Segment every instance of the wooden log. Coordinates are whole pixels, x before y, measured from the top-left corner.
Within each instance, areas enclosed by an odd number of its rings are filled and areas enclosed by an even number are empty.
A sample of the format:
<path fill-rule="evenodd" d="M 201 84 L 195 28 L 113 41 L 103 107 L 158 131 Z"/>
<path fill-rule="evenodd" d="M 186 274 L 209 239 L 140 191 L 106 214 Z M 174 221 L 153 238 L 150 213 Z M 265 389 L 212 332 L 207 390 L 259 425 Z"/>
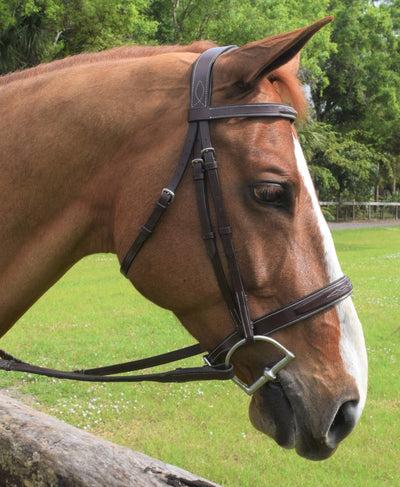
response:
<path fill-rule="evenodd" d="M 0 487 L 159 487 L 163 486 L 186 487 L 219 487 L 215 484 L 176 467 L 142 454 L 106 441 L 29 407 L 0 392 Z"/>

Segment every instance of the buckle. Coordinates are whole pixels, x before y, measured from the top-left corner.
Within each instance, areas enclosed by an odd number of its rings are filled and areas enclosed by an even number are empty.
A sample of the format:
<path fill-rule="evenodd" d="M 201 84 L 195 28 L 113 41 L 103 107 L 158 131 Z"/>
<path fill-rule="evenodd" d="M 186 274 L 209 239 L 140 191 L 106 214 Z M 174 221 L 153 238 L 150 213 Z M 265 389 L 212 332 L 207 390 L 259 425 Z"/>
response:
<path fill-rule="evenodd" d="M 198 164 L 203 164 L 204 162 L 205 161 L 201 158 L 194 158 L 191 162 L 193 167 L 194 167 Z"/>
<path fill-rule="evenodd" d="M 163 194 L 166 194 L 170 196 L 170 201 L 169 199 L 168 204 L 172 202 L 174 200 L 175 194 L 173 191 L 168 188 L 163 188 L 162 193 L 161 191 L 161 196 L 162 198 Z"/>
<path fill-rule="evenodd" d="M 208 152 L 214 152 L 215 154 L 215 149 L 212 147 L 205 147 L 207 148 L 203 148 L 201 151 L 201 153 L 202 155 Z"/>

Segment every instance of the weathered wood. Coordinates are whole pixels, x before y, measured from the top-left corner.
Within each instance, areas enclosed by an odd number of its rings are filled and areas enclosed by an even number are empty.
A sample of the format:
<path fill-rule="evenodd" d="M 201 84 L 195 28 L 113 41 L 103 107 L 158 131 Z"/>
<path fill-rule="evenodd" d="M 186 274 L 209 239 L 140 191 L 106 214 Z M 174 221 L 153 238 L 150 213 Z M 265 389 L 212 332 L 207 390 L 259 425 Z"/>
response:
<path fill-rule="evenodd" d="M 0 392 L 0 487 L 145 487 L 149 486 L 200 487 L 218 487 L 217 485 L 176 467 L 123 447 L 119 446 L 90 434 L 31 408 Z"/>

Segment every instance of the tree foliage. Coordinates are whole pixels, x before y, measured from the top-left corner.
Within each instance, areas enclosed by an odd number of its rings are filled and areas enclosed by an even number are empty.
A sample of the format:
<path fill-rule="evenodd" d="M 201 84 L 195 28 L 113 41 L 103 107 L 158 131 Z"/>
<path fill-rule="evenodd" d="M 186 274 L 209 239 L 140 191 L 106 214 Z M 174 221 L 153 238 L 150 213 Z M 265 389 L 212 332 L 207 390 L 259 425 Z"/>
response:
<path fill-rule="evenodd" d="M 313 0 L 304 0 L 300 3 L 296 0 L 260 0 L 256 2 L 251 0 L 244 1 L 240 0 L 153 0 L 148 10 L 149 15 L 158 22 L 157 36 L 157 42 L 162 44 L 175 43 L 185 44 L 200 39 L 209 39 L 223 45 L 242 45 L 249 42 L 287 31 L 296 29 L 325 16 L 329 1 L 323 0 L 317 3 Z M 309 78 L 317 79 L 323 85 L 328 82 L 319 65 L 334 48 L 334 44 L 330 40 L 330 26 L 323 30 L 313 39 L 303 52 L 302 63 L 302 73 Z"/>
<path fill-rule="evenodd" d="M 392 173 L 390 159 L 371 147 L 357 141 L 358 133 L 354 132 L 343 135 L 334 131 L 332 126 L 316 123 L 321 126 L 314 129 L 324 134 L 312 150 L 312 155 L 310 159 L 310 169 L 319 195 L 322 200 L 352 200 L 361 201 L 373 198 L 382 181 L 382 176 L 391 177 Z"/>
<path fill-rule="evenodd" d="M 400 44 L 400 0 L 302 0 L 157 0 L 0 0 L 0 74 L 86 51 L 96 51 L 127 43 L 153 44 L 186 43 L 201 39 L 210 39 L 220 44 L 242 44 L 303 26 L 329 14 L 334 14 L 335 22 L 318 33 L 305 48 L 302 54 L 300 77 L 307 87 L 311 103 L 310 120 L 298 128 L 318 191 L 326 199 L 342 198 L 367 199 L 383 195 L 394 199 L 398 193 L 400 174 Z"/>
<path fill-rule="evenodd" d="M 30 67 L 42 62 L 83 52 L 101 50 L 128 42 L 146 43 L 149 39 L 153 39 L 157 28 L 157 22 L 144 14 L 151 0 L 0 0 L 0 70 L 2 74 L 18 69 Z"/>
<path fill-rule="evenodd" d="M 329 123 L 339 132 L 351 142 L 364 145 L 364 154 L 373 150 L 381 159 L 377 169 L 380 175 L 376 180 L 375 196 L 379 197 L 379 189 L 384 193 L 396 188 L 398 173 L 395 166 L 400 152 L 400 143 L 398 135 L 400 131 L 400 55 L 399 35 L 400 21 L 398 0 L 374 2 L 365 0 L 337 0 L 331 2 L 330 9 L 335 16 L 335 20 L 332 30 L 332 40 L 336 45 L 336 50 L 330 54 L 322 66 L 330 83 L 324 87 L 317 81 L 311 85 L 311 93 L 314 109 L 314 115 L 317 121 Z M 347 148 L 342 154 L 347 160 L 353 160 L 353 151 L 348 143 Z M 368 199 L 368 192 L 364 191 L 361 196 L 355 187 L 350 197 L 356 198 L 362 196 Z M 358 131 L 356 140 L 348 135 L 354 130 Z M 364 186 L 360 175 L 360 187 Z"/>

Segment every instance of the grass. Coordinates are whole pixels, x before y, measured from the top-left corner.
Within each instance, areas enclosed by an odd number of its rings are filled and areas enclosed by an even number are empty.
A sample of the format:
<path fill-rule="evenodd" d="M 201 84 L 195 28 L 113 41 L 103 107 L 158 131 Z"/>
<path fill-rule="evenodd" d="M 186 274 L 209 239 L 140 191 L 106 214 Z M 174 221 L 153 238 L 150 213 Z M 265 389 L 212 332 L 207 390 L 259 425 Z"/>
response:
<path fill-rule="evenodd" d="M 312 463 L 297 456 L 294 452 L 280 449 L 274 442 L 253 429 L 247 417 L 248 398 L 232 383 L 199 383 L 176 385 L 142 384 L 81 384 L 19 374 L 15 375 L 0 374 L 0 387 L 31 400 L 33 406 L 97 435 L 179 466 L 228 487 L 264 487 L 272 485 L 333 487 L 350 486 L 378 487 L 399 485 L 398 457 L 400 446 L 400 381 L 399 376 L 400 350 L 397 346 L 400 340 L 400 227 L 336 231 L 334 237 L 343 270 L 351 277 L 355 288 L 354 300 L 364 326 L 369 358 L 369 396 L 365 410 L 357 429 L 342 445 L 332 458 L 324 462 Z M 131 285 L 119 275 L 116 258 L 105 255 L 96 255 L 85 259 L 77 265 L 38 302 L 1 341 L 1 347 L 21 358 L 40 365 L 64 368 L 90 367 L 146 356 L 193 343 L 191 338 L 171 313 L 151 305 L 132 289 Z M 191 358 L 186 364 L 194 364 Z"/>

